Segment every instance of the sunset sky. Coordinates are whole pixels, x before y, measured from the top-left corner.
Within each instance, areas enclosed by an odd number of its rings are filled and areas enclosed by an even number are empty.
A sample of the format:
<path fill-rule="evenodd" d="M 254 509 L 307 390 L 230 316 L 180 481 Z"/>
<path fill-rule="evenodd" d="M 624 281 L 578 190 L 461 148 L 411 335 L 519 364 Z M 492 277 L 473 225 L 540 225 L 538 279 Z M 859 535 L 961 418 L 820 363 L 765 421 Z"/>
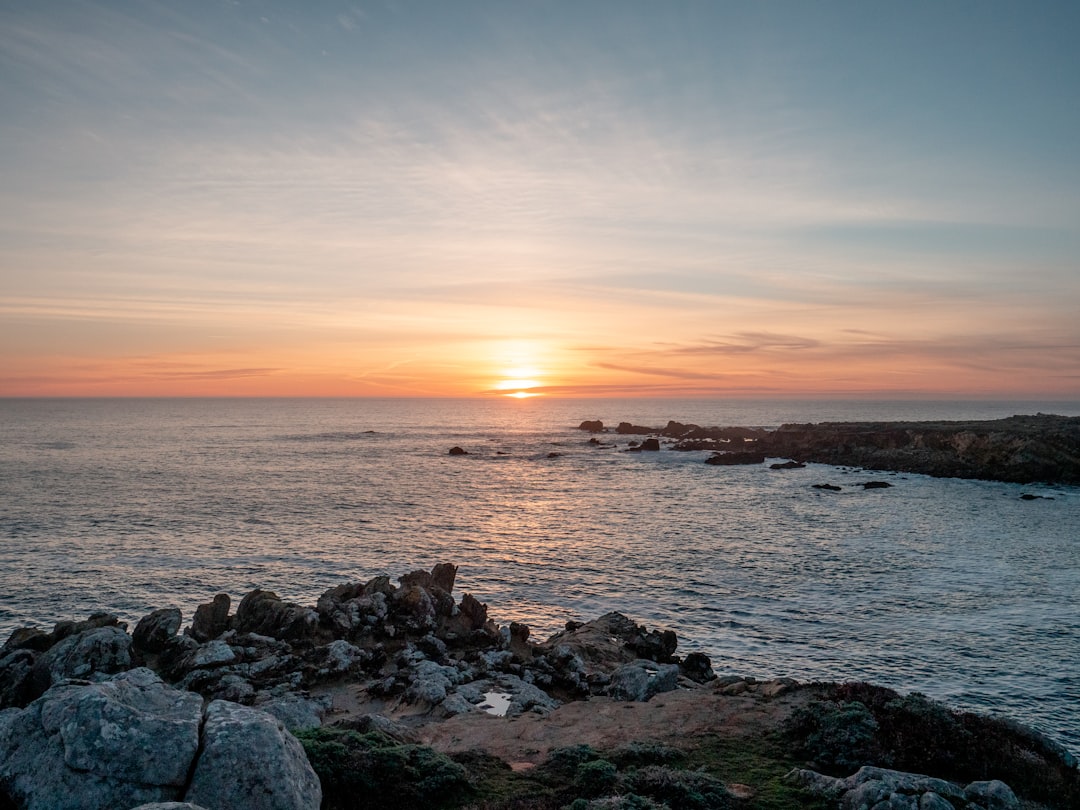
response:
<path fill-rule="evenodd" d="M 632 0 L 361 2 L 24 2 L 0 0 L 0 395 L 473 396 L 529 390 L 562 396 L 898 396 L 1080 399 L 1080 2 L 636 2 Z"/>

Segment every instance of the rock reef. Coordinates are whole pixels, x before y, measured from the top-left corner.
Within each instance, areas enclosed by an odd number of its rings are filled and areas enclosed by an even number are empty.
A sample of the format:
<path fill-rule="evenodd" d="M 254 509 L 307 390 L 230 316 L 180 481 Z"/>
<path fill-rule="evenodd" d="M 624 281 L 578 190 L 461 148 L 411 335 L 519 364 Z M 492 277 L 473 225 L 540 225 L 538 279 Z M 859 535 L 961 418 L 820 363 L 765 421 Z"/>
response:
<path fill-rule="evenodd" d="M 1080 418 L 1040 414 L 985 421 L 931 422 L 829 422 L 814 424 L 786 424 L 771 432 L 760 428 L 704 427 L 671 421 L 661 429 L 621 423 L 612 432 L 630 435 L 652 435 L 671 439 L 673 450 L 713 450 L 716 454 L 708 463 L 719 464 L 761 463 L 765 457 L 789 458 L 799 463 L 811 462 L 950 477 L 969 478 L 1017 483 L 1080 484 Z M 583 422 L 579 428 L 595 434 L 607 430 L 600 421 Z"/>
<path fill-rule="evenodd" d="M 812 806 L 820 795 L 862 806 L 848 795 L 899 796 L 865 807 L 1018 808 L 1020 799 L 1063 808 L 1080 798 L 1080 779 L 1072 756 L 1034 731 L 879 689 L 716 675 L 708 657 L 698 651 L 680 657 L 675 632 L 644 627 L 616 612 L 537 641 L 524 624 L 498 625 L 474 595 L 453 596 L 458 567 L 446 563 L 391 579 L 383 575 L 330 588 L 309 608 L 256 588 L 236 604 L 224 593 L 201 606 L 184 632 L 179 609 L 163 608 L 147 614 L 130 635 L 116 617 L 99 612 L 83 622 L 60 622 L 51 630 L 17 629 L 0 650 L 0 808 L 130 808 L 173 802 L 214 809 L 354 807 L 362 794 L 386 807 L 562 808 Z M 748 752 L 757 757 L 743 778 L 731 770 Z M 927 769 L 926 782 L 892 767 Z"/>

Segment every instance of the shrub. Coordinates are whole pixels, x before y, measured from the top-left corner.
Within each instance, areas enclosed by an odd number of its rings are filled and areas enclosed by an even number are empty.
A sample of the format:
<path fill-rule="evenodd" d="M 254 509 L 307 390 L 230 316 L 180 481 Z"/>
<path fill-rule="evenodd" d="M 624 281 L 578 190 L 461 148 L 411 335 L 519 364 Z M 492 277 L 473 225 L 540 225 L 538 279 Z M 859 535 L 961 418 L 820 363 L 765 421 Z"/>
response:
<path fill-rule="evenodd" d="M 616 748 L 608 754 L 607 758 L 621 769 L 651 765 L 675 765 L 683 763 L 686 759 L 686 755 L 680 750 L 657 742 L 647 741 L 636 741 L 627 743 Z"/>
<path fill-rule="evenodd" d="M 614 796 L 592 800 L 580 798 L 571 803 L 565 810 L 668 810 L 666 805 L 658 804 L 647 798 L 632 794 Z"/>
<path fill-rule="evenodd" d="M 793 737 L 800 752 L 821 769 L 837 775 L 847 775 L 866 764 L 889 765 L 889 759 L 881 750 L 876 737 L 879 725 L 867 707 L 859 701 L 840 703 L 825 701 L 814 701 L 796 710 L 788 720 L 787 731 Z"/>
<path fill-rule="evenodd" d="M 379 732 L 361 733 L 344 729 L 317 728 L 298 732 L 297 736 L 322 784 L 324 798 L 323 807 L 329 810 L 348 810 L 360 806 L 376 806 L 393 810 L 420 807 L 441 807 L 456 799 L 468 786 L 465 768 L 426 746 L 402 744 Z"/>
<path fill-rule="evenodd" d="M 598 797 L 611 792 L 615 785 L 617 777 L 617 768 L 612 762 L 602 759 L 581 763 L 577 769 L 574 779 L 574 789 L 579 796 L 590 797 Z"/>
<path fill-rule="evenodd" d="M 576 774 L 579 767 L 585 763 L 600 759 L 600 753 L 586 743 L 552 750 L 545 761 L 536 769 L 536 776 L 544 778 L 552 778 L 568 782 Z"/>
<path fill-rule="evenodd" d="M 656 801 L 681 810 L 727 810 L 731 805 L 731 797 L 722 781 L 699 771 L 674 770 L 663 766 L 648 766 L 628 772 L 622 780 L 623 787 L 629 792 L 647 797 Z"/>

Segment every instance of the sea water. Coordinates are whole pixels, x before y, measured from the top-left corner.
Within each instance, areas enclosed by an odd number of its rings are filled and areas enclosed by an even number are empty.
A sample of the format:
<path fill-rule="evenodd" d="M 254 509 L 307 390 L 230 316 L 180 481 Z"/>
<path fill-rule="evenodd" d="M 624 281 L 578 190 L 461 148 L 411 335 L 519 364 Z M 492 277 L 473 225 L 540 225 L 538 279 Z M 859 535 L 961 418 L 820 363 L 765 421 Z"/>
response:
<path fill-rule="evenodd" d="M 154 608 L 177 605 L 187 617 L 219 591 L 237 599 L 256 586 L 309 606 L 331 585 L 451 562 L 460 564 L 457 588 L 487 603 L 496 622 L 524 621 L 538 638 L 615 609 L 650 627 L 674 629 L 682 652 L 704 650 L 720 674 L 868 681 L 936 697 L 954 706 L 1010 716 L 1080 750 L 1080 488 L 934 478 L 815 465 L 778 472 L 765 465 L 713 467 L 701 452 L 624 453 L 632 437 L 608 436 L 618 447 L 596 447 L 575 427 L 584 419 L 663 426 L 669 419 L 706 425 L 776 426 L 785 422 L 994 418 L 1020 413 L 1080 414 L 1079 403 L 568 400 L 483 400 L 0 400 L 0 641 L 15 627 L 81 618 L 103 608 L 132 623 Z M 892 482 L 890 489 L 865 490 L 858 484 L 871 479 Z M 814 489 L 820 483 L 839 485 L 839 493 Z M 448 456 L 456 444 L 470 455 Z M 1023 492 L 1047 497 L 1021 501 Z"/>

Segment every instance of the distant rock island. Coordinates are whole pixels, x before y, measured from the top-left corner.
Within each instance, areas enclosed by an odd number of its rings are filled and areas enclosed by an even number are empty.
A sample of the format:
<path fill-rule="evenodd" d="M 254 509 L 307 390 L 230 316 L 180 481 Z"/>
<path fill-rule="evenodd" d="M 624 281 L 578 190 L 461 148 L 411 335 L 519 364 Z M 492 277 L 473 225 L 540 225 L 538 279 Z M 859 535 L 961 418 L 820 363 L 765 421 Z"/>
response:
<path fill-rule="evenodd" d="M 755 427 L 708 427 L 671 421 L 663 428 L 645 427 L 623 422 L 612 429 L 595 419 L 582 422 L 578 429 L 593 433 L 663 437 L 672 440 L 672 450 L 713 450 L 712 464 L 762 463 L 766 457 L 788 458 L 800 463 L 810 462 L 949 477 L 1023 483 L 1080 484 L 1080 418 L 1040 414 L 981 421 L 903 422 L 827 422 L 812 424 L 784 424 L 774 431 Z"/>
<path fill-rule="evenodd" d="M 111 614 L 15 631 L 0 650 L 0 807 L 4 810 L 333 810 L 358 807 L 490 810 L 775 810 L 840 807 L 921 810 L 1066 810 L 1080 806 L 1080 772 L 1072 755 L 1031 728 L 864 683 L 812 683 L 716 674 L 708 657 L 697 651 L 680 657 L 674 631 L 645 628 L 614 611 L 588 623 L 568 622 L 564 631 L 537 643 L 524 624 L 497 625 L 477 598 L 452 596 L 458 567 L 445 563 L 391 580 L 385 575 L 330 588 L 309 608 L 256 588 L 234 605 L 225 593 L 200 606 L 184 632 L 179 609 L 165 607 L 147 614 L 131 632 Z"/>

